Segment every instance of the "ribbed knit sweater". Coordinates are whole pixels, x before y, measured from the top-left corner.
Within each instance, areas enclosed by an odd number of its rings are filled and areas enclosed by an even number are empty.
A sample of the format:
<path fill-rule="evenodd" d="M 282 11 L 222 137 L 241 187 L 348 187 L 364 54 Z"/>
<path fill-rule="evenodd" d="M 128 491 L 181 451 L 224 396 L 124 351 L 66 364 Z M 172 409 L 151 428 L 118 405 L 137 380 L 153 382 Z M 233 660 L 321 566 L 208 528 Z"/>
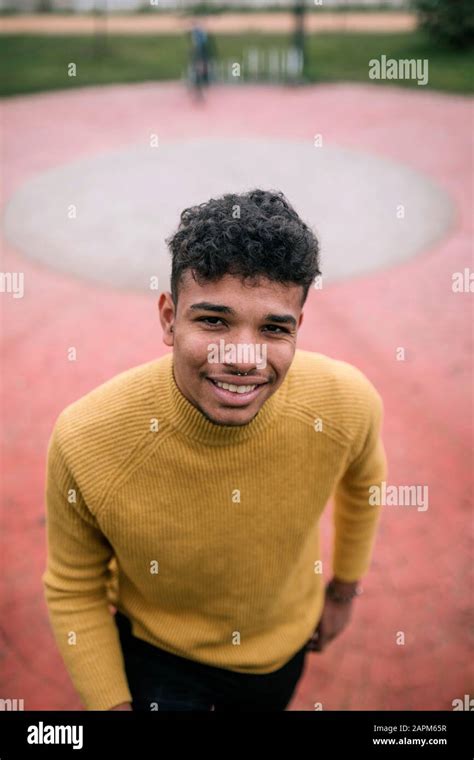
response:
<path fill-rule="evenodd" d="M 284 381 L 249 424 L 233 427 L 213 424 L 181 393 L 174 379 L 172 353 L 120 373 L 64 409 L 57 419 L 48 446 L 46 495 L 47 515 L 47 564 L 42 578 L 52 629 L 65 665 L 86 709 L 104 710 L 131 699 L 119 639 L 109 604 L 115 604 L 132 622 L 133 635 L 179 656 L 232 671 L 261 674 L 281 668 L 311 636 L 319 620 L 324 602 L 324 575 L 347 581 L 358 580 L 368 570 L 381 508 L 370 505 L 368 489 L 386 479 L 386 456 L 380 433 L 383 413 L 382 399 L 366 376 L 352 365 L 323 355 L 298 349 Z M 330 497 L 334 497 L 332 572 L 321 568 L 319 520 Z"/>

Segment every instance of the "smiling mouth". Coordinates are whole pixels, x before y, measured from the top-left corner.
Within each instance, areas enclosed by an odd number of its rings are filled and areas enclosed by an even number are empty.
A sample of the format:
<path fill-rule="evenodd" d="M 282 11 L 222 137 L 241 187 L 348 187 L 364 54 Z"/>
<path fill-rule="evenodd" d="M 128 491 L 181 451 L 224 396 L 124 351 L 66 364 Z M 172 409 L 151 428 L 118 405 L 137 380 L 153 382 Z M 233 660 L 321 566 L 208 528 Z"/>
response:
<path fill-rule="evenodd" d="M 247 393 L 253 390 L 257 387 L 257 384 L 241 385 L 237 385 L 224 382 L 217 381 L 211 380 L 216 386 L 232 392 L 240 394 Z"/>
<path fill-rule="evenodd" d="M 244 384 L 241 383 L 237 384 L 215 380 L 208 377 L 207 380 L 213 385 L 220 397 L 226 400 L 245 401 L 251 400 L 258 395 L 259 392 L 262 387 L 268 384 L 267 382 L 252 383 Z"/>

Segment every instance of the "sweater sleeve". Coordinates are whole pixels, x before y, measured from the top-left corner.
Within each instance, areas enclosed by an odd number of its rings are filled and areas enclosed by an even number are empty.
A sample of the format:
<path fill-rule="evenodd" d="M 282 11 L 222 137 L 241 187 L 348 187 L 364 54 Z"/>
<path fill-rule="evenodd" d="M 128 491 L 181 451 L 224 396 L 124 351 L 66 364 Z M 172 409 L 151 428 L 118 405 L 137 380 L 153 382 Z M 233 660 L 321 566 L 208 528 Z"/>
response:
<path fill-rule="evenodd" d="M 113 557 L 113 550 L 86 504 L 67 464 L 60 443 L 59 427 L 57 422 L 48 446 L 46 487 L 47 563 L 42 579 L 49 617 L 56 642 L 70 677 L 87 710 L 106 710 L 120 703 L 131 701 L 117 628 L 109 610 L 106 590 L 109 560 Z"/>
<path fill-rule="evenodd" d="M 333 574 L 341 581 L 352 582 L 359 580 L 369 569 L 376 533 L 381 512 L 381 507 L 372 503 L 370 488 L 374 486 L 380 486 L 387 476 L 387 460 L 381 436 L 381 428 L 383 416 L 383 404 L 380 396 L 373 386 L 369 383 L 369 400 L 367 406 L 367 420 L 361 449 L 356 454 L 343 474 L 335 490 L 334 499 L 334 530 L 332 566 Z"/>

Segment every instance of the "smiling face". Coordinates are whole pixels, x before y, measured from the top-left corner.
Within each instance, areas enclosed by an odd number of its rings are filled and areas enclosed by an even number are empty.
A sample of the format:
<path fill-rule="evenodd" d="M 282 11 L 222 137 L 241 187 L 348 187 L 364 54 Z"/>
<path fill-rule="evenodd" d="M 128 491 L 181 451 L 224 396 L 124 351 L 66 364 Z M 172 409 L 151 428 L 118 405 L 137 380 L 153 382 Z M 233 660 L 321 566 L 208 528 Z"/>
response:
<path fill-rule="evenodd" d="M 178 304 L 176 310 L 170 293 L 161 293 L 158 304 L 164 343 L 173 347 L 174 374 L 176 383 L 182 394 L 213 423 L 221 425 L 246 425 L 253 419 L 265 402 L 282 384 L 293 359 L 296 348 L 297 331 L 303 319 L 301 300 L 303 291 L 301 286 L 292 284 L 283 285 L 262 277 L 251 285 L 244 283 L 240 277 L 227 274 L 216 282 L 197 283 L 189 271 L 185 271 L 180 285 Z"/>

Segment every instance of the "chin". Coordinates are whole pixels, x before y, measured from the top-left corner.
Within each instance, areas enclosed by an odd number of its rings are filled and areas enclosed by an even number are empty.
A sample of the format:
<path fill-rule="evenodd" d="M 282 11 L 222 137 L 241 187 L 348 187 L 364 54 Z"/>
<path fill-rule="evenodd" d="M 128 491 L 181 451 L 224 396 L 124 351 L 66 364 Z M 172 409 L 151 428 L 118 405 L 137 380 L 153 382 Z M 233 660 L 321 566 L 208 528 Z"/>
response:
<path fill-rule="evenodd" d="M 211 422 L 217 425 L 230 426 L 242 426 L 251 422 L 258 412 L 250 413 L 248 410 L 237 413 L 233 410 L 226 414 L 219 414 L 217 411 L 215 414 L 202 410 L 206 418 Z"/>

